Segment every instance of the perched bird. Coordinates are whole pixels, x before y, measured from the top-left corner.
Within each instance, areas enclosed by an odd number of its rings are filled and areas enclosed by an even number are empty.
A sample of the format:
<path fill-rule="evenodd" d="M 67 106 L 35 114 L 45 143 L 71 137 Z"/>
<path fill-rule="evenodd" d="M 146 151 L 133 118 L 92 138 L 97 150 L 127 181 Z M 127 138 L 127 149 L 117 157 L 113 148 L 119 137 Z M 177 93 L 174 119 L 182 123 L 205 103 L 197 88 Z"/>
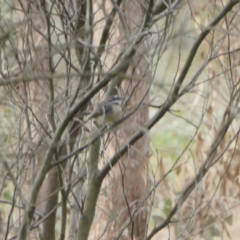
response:
<path fill-rule="evenodd" d="M 119 96 L 115 95 L 110 95 L 103 101 L 97 104 L 96 108 L 93 111 L 88 117 L 87 120 L 94 119 L 94 123 L 98 126 L 102 126 L 108 123 L 114 122 L 115 121 L 121 117 L 122 113 L 122 108 L 121 103 L 122 105 L 122 100 Z"/>

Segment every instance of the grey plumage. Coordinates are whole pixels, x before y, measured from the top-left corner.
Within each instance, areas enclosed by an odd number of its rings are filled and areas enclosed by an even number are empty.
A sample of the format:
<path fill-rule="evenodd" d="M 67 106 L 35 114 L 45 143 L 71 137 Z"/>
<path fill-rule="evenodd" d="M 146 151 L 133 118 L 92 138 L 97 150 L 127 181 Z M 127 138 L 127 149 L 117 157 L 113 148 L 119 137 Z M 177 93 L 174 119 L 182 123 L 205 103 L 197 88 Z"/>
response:
<path fill-rule="evenodd" d="M 120 98 L 116 95 L 111 95 L 113 96 L 108 96 L 105 100 L 97 104 L 97 106 L 90 115 L 89 114 L 88 120 L 92 119 L 96 119 L 93 121 L 98 125 L 102 125 L 115 121 L 122 115 L 121 98 Z"/>

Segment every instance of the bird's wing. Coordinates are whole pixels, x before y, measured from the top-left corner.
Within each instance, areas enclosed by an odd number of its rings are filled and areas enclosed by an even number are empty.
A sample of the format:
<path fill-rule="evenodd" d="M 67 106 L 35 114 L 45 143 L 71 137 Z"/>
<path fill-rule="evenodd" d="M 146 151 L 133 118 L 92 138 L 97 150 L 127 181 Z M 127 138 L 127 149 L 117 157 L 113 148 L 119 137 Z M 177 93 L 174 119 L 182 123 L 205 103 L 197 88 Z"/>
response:
<path fill-rule="evenodd" d="M 104 104 L 105 108 L 105 111 L 102 106 L 103 106 L 102 102 L 101 104 L 98 104 L 97 108 L 94 110 L 92 114 L 91 113 L 88 119 L 96 118 L 100 116 L 105 114 L 105 112 L 108 112 L 110 110 L 111 106 L 111 104 L 107 103 Z"/>

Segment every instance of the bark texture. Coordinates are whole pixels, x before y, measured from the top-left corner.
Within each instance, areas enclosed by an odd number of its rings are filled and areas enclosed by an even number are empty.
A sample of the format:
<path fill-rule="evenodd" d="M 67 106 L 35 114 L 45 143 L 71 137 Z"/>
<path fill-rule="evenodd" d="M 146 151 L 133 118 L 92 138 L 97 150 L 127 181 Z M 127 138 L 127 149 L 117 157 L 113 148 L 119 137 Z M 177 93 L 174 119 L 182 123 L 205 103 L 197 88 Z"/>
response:
<path fill-rule="evenodd" d="M 147 193 L 147 162 L 149 146 L 149 138 L 147 134 L 130 148 L 127 154 L 124 155 L 117 165 L 113 168 L 109 178 L 105 181 L 104 186 L 110 192 L 106 195 L 101 197 L 99 205 L 104 208 L 104 212 L 111 217 L 104 220 L 108 222 L 104 226 L 103 222 L 97 224 L 99 229 L 95 231 L 106 231 L 106 239 L 133 239 L 141 240 L 145 239 L 148 215 L 147 204 L 144 199 Z M 147 38 L 139 47 L 135 56 L 126 74 L 126 80 L 123 81 L 119 93 L 125 100 L 129 98 L 129 100 L 126 104 L 126 112 L 134 109 L 144 97 L 144 102 L 148 102 L 148 96 L 147 91 L 151 77 L 149 69 L 149 63 L 147 60 L 147 45 L 148 43 Z M 130 1 L 123 1 L 121 8 L 121 17 L 125 18 L 119 21 L 119 14 L 118 19 L 114 25 L 112 31 L 112 37 L 109 42 L 109 46 L 115 46 L 107 49 L 105 65 L 108 69 L 115 60 L 123 47 L 130 43 L 130 38 L 136 34 L 143 21 L 144 11 L 138 1 L 132 0 Z M 134 133 L 138 130 L 142 128 L 148 119 L 148 106 L 141 106 L 134 115 L 130 117 L 122 127 L 116 132 L 110 145 L 107 150 L 109 156 L 116 153 L 121 145 Z M 111 219 L 113 224 L 108 224 Z"/>
<path fill-rule="evenodd" d="M 26 175 L 24 176 L 23 183 L 26 189 L 25 194 L 29 194 L 29 185 L 33 183 L 39 167 L 41 163 L 42 158 L 45 153 L 49 143 L 52 130 L 49 126 L 48 121 L 49 97 L 49 81 L 45 78 L 36 77 L 36 79 L 27 84 L 23 84 L 19 85 L 19 95 L 24 110 L 22 132 L 22 137 L 24 141 L 24 150 L 26 158 L 25 161 L 30 168 L 26 168 Z M 49 57 L 47 35 L 47 22 L 42 13 L 46 7 L 43 1 L 39 2 L 30 2 L 26 0 L 16 1 L 18 19 L 23 23 L 20 29 L 22 33 L 20 43 L 18 46 L 19 76 L 24 76 L 26 74 L 38 76 L 44 73 L 49 75 L 51 71 L 49 63 Z M 58 189 L 57 171 L 54 168 L 48 175 L 39 194 L 39 199 L 37 207 L 36 205 L 38 211 L 44 215 L 51 213 L 47 219 L 43 222 L 41 235 L 45 239 L 55 239 L 55 218 L 56 210 L 54 210 L 57 203 L 58 193 L 54 190 Z"/>

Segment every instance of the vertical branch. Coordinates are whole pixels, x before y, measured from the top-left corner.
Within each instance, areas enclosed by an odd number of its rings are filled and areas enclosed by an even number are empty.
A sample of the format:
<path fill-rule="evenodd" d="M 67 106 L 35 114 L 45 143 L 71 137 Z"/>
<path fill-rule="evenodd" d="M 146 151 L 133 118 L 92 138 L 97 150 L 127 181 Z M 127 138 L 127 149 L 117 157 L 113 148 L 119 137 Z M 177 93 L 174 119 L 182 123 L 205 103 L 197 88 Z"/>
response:
<path fill-rule="evenodd" d="M 47 34 L 46 34 L 48 45 L 47 43 L 48 49 L 48 61 L 50 73 L 50 77 L 48 78 L 49 82 L 50 98 L 49 104 L 50 114 L 51 123 L 53 131 L 54 133 L 56 129 L 56 127 L 54 113 L 54 99 L 55 101 L 54 92 L 53 76 L 54 72 L 53 62 L 52 51 L 52 46 L 51 27 L 51 23 L 50 18 L 52 9 L 52 7 L 50 11 L 48 11 L 47 6 L 47 4 L 45 0 L 43 0 L 43 10 L 45 17 L 44 15 L 46 22 Z"/>
<path fill-rule="evenodd" d="M 146 179 L 147 172 L 144 171 L 146 162 L 147 154 L 149 146 L 149 136 L 146 134 L 134 144 L 134 148 L 129 148 L 127 153 L 122 157 L 118 165 L 111 170 L 113 178 L 110 193 L 112 210 L 118 217 L 114 224 L 113 233 L 108 232 L 107 235 L 118 236 L 122 234 L 125 228 L 127 228 L 129 238 L 133 237 L 139 240 L 143 240 L 145 236 L 148 212 L 146 206 L 142 201 L 147 193 Z M 147 50 L 148 40 L 144 39 L 138 46 L 134 57 L 129 64 L 127 74 L 131 78 L 121 83 L 125 98 L 129 98 L 128 106 L 137 106 L 141 101 L 148 102 L 148 90 L 151 83 L 151 75 L 149 69 L 149 56 Z M 118 9 L 118 13 L 121 17 L 121 25 L 118 30 L 120 37 L 112 39 L 111 45 L 121 42 L 122 38 L 126 37 L 126 31 L 129 31 L 130 37 L 127 37 L 127 44 L 131 44 L 130 39 L 137 33 L 148 31 L 148 25 L 151 20 L 151 15 L 154 1 L 150 1 L 147 9 L 142 8 L 141 4 L 136 1 L 124 1 L 121 8 Z M 109 147 L 108 151 L 115 152 L 118 150 L 118 146 L 125 142 L 140 128 L 145 125 L 148 119 L 148 106 L 141 106 L 128 120 L 126 124 L 121 127 L 121 131 L 117 132 L 116 142 Z M 127 226 L 124 224 L 130 220 L 130 224 Z M 111 84 L 109 90 L 113 92 Z M 144 210 L 139 211 L 140 208 Z"/>
<path fill-rule="evenodd" d="M 78 60 L 81 70 L 82 75 L 75 93 L 75 95 L 72 100 L 72 105 L 78 96 L 80 91 L 80 94 L 88 89 L 86 88 L 91 88 L 93 81 L 94 75 L 88 77 L 83 73 L 89 73 L 93 74 L 91 70 L 90 57 L 90 47 L 92 43 L 93 37 L 93 11 L 92 0 L 81 1 L 81 0 L 76 1 L 77 8 L 80 11 L 76 13 L 78 17 L 76 24 L 74 38 L 75 36 L 75 49 Z M 70 229 L 69 240 L 74 239 L 77 232 L 78 227 L 77 220 L 81 214 L 79 208 L 81 200 L 82 194 L 82 189 L 79 188 L 82 186 L 82 181 L 77 183 L 73 190 L 73 194 L 74 196 L 71 208 Z M 72 127 L 70 131 L 70 139 L 71 143 L 76 138 L 76 134 L 81 135 L 79 123 L 78 121 L 74 121 Z M 77 40 L 85 37 L 88 46 L 82 46 Z M 85 104 L 82 108 L 80 112 L 86 110 L 88 104 Z M 83 117 L 80 117 L 80 120 L 83 120 Z M 69 147 L 72 149 L 72 146 Z"/>
<path fill-rule="evenodd" d="M 100 146 L 100 140 L 98 140 L 91 146 L 90 153 L 89 157 L 87 161 L 87 188 L 86 197 L 84 202 L 84 206 L 82 216 L 80 217 L 78 229 L 77 234 L 77 240 L 87 240 L 89 235 L 90 230 L 91 228 L 95 213 L 96 204 L 100 190 L 102 181 L 101 181 L 99 177 L 98 162 Z M 98 134 L 98 130 L 97 132 L 94 134 Z"/>
<path fill-rule="evenodd" d="M 24 23 L 20 28 L 21 29 L 20 33 L 22 38 L 22 43 L 19 38 L 18 52 L 19 66 L 20 71 L 19 75 L 24 75 L 29 72 L 33 72 L 32 76 L 34 80 L 30 82 L 32 83 L 20 85 L 19 92 L 23 106 L 26 110 L 26 118 L 25 123 L 22 127 L 22 131 L 25 143 L 25 151 L 28 152 L 28 141 L 31 141 L 32 156 L 28 157 L 32 166 L 32 178 L 30 181 L 34 186 L 35 176 L 38 169 L 34 166 L 41 166 L 41 161 L 44 155 L 50 139 L 50 129 L 45 117 L 47 114 L 48 105 L 50 108 L 51 116 L 54 116 L 54 108 L 53 104 L 54 98 L 53 78 L 50 79 L 46 76 L 53 72 L 52 69 L 52 58 L 49 52 L 49 49 L 51 45 L 50 28 L 50 23 L 46 3 L 45 1 L 35 2 L 30 2 L 26 0 L 19 0 L 16 4 L 17 6 L 19 19 Z M 50 174 L 48 179 L 46 179 L 45 184 L 39 194 L 39 202 L 43 199 L 48 199 L 37 207 L 43 214 L 49 213 L 55 206 L 57 202 L 58 196 L 57 194 L 51 195 L 54 190 L 58 188 L 58 180 L 55 181 L 54 176 Z M 55 212 L 54 210 L 50 217 L 46 219 L 42 225 L 42 234 L 46 240 L 50 237 L 49 239 L 55 239 Z M 25 213 L 25 218 L 26 224 L 23 224 L 22 233 L 19 239 L 27 239 L 29 225 L 31 220 L 27 218 Z M 24 186 L 27 195 L 29 193 L 29 189 L 25 180 Z M 39 75 L 41 72 L 44 77 L 40 79 L 33 77 Z M 53 129 L 55 125 L 54 118 L 51 117 L 52 125 Z M 29 131 L 29 136 L 25 136 L 24 131 Z M 28 210 L 30 212 L 34 211 L 31 206 Z M 47 97 L 49 96 L 48 89 L 50 90 L 50 98 Z M 38 192 L 33 196 L 37 198 Z M 35 159 L 39 162 L 35 163 Z M 25 175 L 21 177 L 25 179 Z M 50 198 L 46 197 L 51 196 Z"/>

